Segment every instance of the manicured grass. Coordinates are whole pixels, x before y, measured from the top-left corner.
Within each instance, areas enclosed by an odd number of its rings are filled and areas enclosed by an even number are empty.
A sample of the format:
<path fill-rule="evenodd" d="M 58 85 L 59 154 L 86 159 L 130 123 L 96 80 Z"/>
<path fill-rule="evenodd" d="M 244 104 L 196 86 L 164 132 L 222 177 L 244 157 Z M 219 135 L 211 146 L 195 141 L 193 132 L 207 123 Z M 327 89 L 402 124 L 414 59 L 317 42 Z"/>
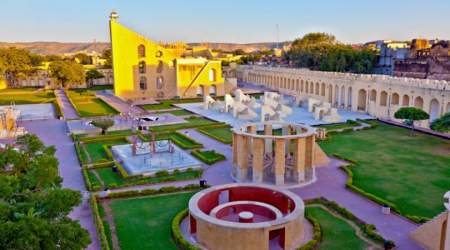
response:
<path fill-rule="evenodd" d="M 198 159 L 209 165 L 211 165 L 219 161 L 225 160 L 226 158 L 225 156 L 219 153 L 214 150 L 202 151 L 198 150 L 194 150 L 190 153 Z"/>
<path fill-rule="evenodd" d="M 152 127 L 151 126 L 149 130 L 153 132 L 164 132 L 170 130 L 174 131 L 175 130 L 192 128 L 210 125 L 217 124 L 219 124 L 217 122 L 203 118 L 199 117 L 191 117 L 184 119 L 188 122 L 186 123 L 177 124 L 169 125 L 165 125 Z"/>
<path fill-rule="evenodd" d="M 360 238 L 356 234 L 356 230 L 347 223 L 344 219 L 335 217 L 328 211 L 320 207 L 306 207 L 306 213 L 319 222 L 323 235 L 322 243 L 321 241 L 317 249 L 350 249 L 354 250 L 361 249 L 366 249 L 367 243 Z"/>
<path fill-rule="evenodd" d="M 91 143 L 87 143 L 83 145 L 90 157 L 91 161 L 91 163 L 94 163 L 107 160 L 111 160 L 113 159 L 109 159 L 103 147 L 103 145 L 114 145 L 127 144 L 128 142 L 127 140 L 123 139 L 118 139 L 116 140 L 112 140 L 100 141 Z"/>
<path fill-rule="evenodd" d="M 106 103 L 100 99 L 96 97 L 94 91 L 83 89 L 78 90 L 70 90 L 66 92 L 68 96 L 72 102 L 80 117 L 93 117 L 97 116 L 114 115 L 119 113 Z"/>
<path fill-rule="evenodd" d="M 96 171 L 104 183 L 107 188 L 116 188 L 125 186 L 129 186 L 158 183 L 170 181 L 179 181 L 193 179 L 201 177 L 201 171 L 199 170 L 184 171 L 175 173 L 170 175 L 167 174 L 165 175 L 148 177 L 131 179 L 125 179 L 121 177 L 119 173 L 114 172 L 112 168 L 99 168 L 88 171 L 90 172 Z M 91 177 L 96 177 L 94 176 L 88 175 L 92 183 Z M 94 184 L 91 185 L 94 186 Z"/>
<path fill-rule="evenodd" d="M 147 110 L 157 110 L 174 108 L 175 107 L 171 105 L 173 104 L 182 103 L 194 103 L 201 102 L 204 100 L 201 98 L 191 98 L 187 99 L 181 99 L 163 100 L 159 102 L 161 103 L 157 104 L 152 104 L 142 105 L 141 107 Z"/>
<path fill-rule="evenodd" d="M 0 105 L 9 105 L 12 101 L 16 104 L 28 104 L 43 103 L 47 103 L 52 102 L 55 98 L 53 91 L 49 90 L 45 90 L 33 88 L 22 88 L 18 89 L 8 89 L 0 90 Z"/>
<path fill-rule="evenodd" d="M 174 250 L 178 249 L 171 236 L 171 221 L 179 211 L 183 210 L 187 205 L 189 200 L 194 193 L 190 192 L 187 193 L 178 193 L 166 195 L 154 196 L 140 198 L 128 199 L 112 200 L 110 206 L 112 209 L 114 221 L 120 246 L 122 250 L 155 249 Z"/>
<path fill-rule="evenodd" d="M 211 127 L 199 128 L 198 131 L 210 137 L 226 144 L 231 144 L 232 142 L 232 132 L 230 127 L 228 126 L 224 126 L 222 127 Z"/>
<path fill-rule="evenodd" d="M 158 114 L 162 114 L 169 113 L 176 116 L 185 116 L 194 114 L 186 110 L 182 109 L 178 109 L 176 110 L 166 111 L 158 112 Z"/>
<path fill-rule="evenodd" d="M 356 161 L 355 165 L 352 169 L 354 175 L 352 184 L 363 190 L 395 204 L 402 214 L 432 218 L 443 210 L 442 201 L 443 194 L 450 189 L 450 142 L 446 140 L 420 133 L 410 136 L 410 130 L 380 123 L 375 128 L 356 132 L 341 133 L 334 135 L 328 140 L 319 143 L 328 155 L 335 154 Z"/>

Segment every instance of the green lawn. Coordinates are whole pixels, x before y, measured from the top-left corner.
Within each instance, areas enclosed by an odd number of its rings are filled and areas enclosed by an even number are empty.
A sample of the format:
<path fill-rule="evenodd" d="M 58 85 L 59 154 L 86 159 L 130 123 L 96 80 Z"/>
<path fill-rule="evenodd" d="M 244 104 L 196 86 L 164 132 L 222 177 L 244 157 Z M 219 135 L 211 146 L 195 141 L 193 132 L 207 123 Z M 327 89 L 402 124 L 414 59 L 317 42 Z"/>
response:
<path fill-rule="evenodd" d="M 142 105 L 141 107 L 147 110 L 157 110 L 174 108 L 175 107 L 171 105 L 173 104 L 182 103 L 194 103 L 201 102 L 204 100 L 201 98 L 190 98 L 186 99 L 181 99 L 163 100 L 159 102 L 161 103 L 157 104 L 152 104 Z"/>
<path fill-rule="evenodd" d="M 335 153 L 339 155 L 356 161 L 357 163 L 352 169 L 354 176 L 353 184 L 365 191 L 373 194 L 395 204 L 400 211 L 404 214 L 426 217 L 430 218 L 443 211 L 442 197 L 446 191 L 450 190 L 450 142 L 446 140 L 420 133 L 410 136 L 410 130 L 380 123 L 376 128 L 355 132 L 340 133 L 335 135 L 329 140 L 320 142 L 321 147 L 330 155 Z"/>
<path fill-rule="evenodd" d="M 87 176 L 90 178 L 92 184 L 93 180 L 98 185 L 100 183 L 92 172 L 92 171 L 96 171 L 104 183 L 107 188 L 116 188 L 124 186 L 130 186 L 146 184 L 151 184 L 164 182 L 169 181 L 179 181 L 192 179 L 199 178 L 202 173 L 196 170 L 179 172 L 171 175 L 157 176 L 133 179 L 125 179 L 121 177 L 119 173 L 114 172 L 112 168 L 98 168 L 89 171 L 90 175 Z M 91 178 L 96 178 L 92 180 Z"/>
<path fill-rule="evenodd" d="M 227 126 L 222 126 L 224 127 L 210 127 L 202 128 L 198 129 L 198 131 L 210 137 L 226 144 L 231 144 L 232 142 L 232 133 L 231 128 Z"/>
<path fill-rule="evenodd" d="M 16 104 L 26 104 L 45 103 L 52 102 L 55 98 L 53 91 L 49 90 L 45 90 L 33 88 L 21 88 L 19 89 L 8 89 L 0 90 L 0 105 L 9 105 L 12 101 Z"/>
<path fill-rule="evenodd" d="M 217 124 L 217 122 L 207 119 L 199 117 L 191 117 L 184 119 L 188 122 L 186 123 L 177 124 L 169 125 L 165 125 L 152 127 L 151 126 L 149 130 L 153 132 L 164 132 L 169 130 L 173 131 L 175 130 L 192 128 L 204 126 L 209 125 Z"/>
<path fill-rule="evenodd" d="M 317 249 L 343 249 L 350 250 L 367 249 L 367 243 L 357 236 L 355 229 L 348 224 L 344 219 L 335 217 L 328 211 L 320 207 L 307 207 L 305 212 L 313 218 L 317 220 L 320 225 L 323 235 L 323 239 L 320 243 Z"/>
<path fill-rule="evenodd" d="M 95 96 L 95 92 L 89 90 L 83 89 L 81 90 L 70 90 L 66 92 L 68 96 L 74 105 L 80 117 L 92 117 L 99 116 L 112 115 L 119 114 L 116 110 L 103 101 Z"/>
<path fill-rule="evenodd" d="M 194 114 L 186 110 L 182 109 L 178 109 L 176 110 L 166 111 L 158 112 L 158 114 L 164 114 L 169 113 L 176 116 L 185 116 Z"/>
<path fill-rule="evenodd" d="M 129 142 L 124 138 L 122 139 L 110 140 L 87 143 L 83 145 L 90 157 L 91 161 L 91 163 L 94 163 L 107 160 L 111 160 L 113 159 L 109 159 L 103 147 L 103 145 L 115 145 L 126 144 Z"/>
<path fill-rule="evenodd" d="M 122 250 L 155 249 L 174 250 L 178 250 L 178 248 L 172 239 L 171 234 L 171 223 L 176 214 L 186 207 L 190 198 L 195 193 L 189 192 L 139 198 L 112 200 L 110 204 L 113 214 L 114 221 L 120 246 Z"/>

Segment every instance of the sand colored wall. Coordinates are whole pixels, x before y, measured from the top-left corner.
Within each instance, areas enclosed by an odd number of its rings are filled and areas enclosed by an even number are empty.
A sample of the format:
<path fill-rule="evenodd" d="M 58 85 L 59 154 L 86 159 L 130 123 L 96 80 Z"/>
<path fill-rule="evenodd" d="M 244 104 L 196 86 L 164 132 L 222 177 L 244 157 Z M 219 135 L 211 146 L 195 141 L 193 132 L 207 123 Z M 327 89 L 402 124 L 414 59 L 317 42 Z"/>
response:
<path fill-rule="evenodd" d="M 446 219 L 448 224 L 448 218 L 450 213 L 446 211 L 442 213 L 426 223 L 422 225 L 415 231 L 411 233 L 411 238 L 413 239 L 430 250 L 450 250 L 450 239 L 446 238 L 444 244 L 443 237 L 443 230 L 442 232 L 444 221 L 445 223 Z M 449 232 L 446 232 L 448 236 L 450 229 Z M 449 226 L 446 227 L 449 228 Z"/>

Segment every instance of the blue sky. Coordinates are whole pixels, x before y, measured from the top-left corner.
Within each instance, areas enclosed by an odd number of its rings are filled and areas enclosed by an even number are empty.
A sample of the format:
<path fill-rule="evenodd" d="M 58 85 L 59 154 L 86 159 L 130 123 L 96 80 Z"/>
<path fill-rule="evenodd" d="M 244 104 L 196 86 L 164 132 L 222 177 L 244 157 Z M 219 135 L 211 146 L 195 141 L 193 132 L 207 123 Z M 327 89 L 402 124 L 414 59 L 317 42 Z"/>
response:
<path fill-rule="evenodd" d="M 112 9 L 118 10 L 120 17 L 120 22 L 155 40 L 171 42 L 175 41 L 198 42 L 206 41 L 242 43 L 276 41 L 276 24 L 280 27 L 279 36 L 281 41 L 292 40 L 309 32 L 318 31 L 333 33 L 340 41 L 356 43 L 379 39 L 410 39 L 416 37 L 450 39 L 450 0 L 444 0 L 308 0 L 151 0 L 1 0 L 0 41 L 70 41 L 75 42 L 96 41 L 108 41 L 108 15 Z"/>

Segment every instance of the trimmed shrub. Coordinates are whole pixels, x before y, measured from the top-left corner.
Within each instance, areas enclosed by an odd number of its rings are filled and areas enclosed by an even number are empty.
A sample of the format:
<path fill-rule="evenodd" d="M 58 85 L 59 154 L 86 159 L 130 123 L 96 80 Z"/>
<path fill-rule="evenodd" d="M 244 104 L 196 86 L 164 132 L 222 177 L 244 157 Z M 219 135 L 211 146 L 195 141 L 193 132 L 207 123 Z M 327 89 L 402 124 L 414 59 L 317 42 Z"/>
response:
<path fill-rule="evenodd" d="M 322 231 L 320 225 L 318 221 L 309 215 L 309 213 L 305 213 L 305 216 L 308 221 L 313 225 L 313 239 L 312 239 L 306 243 L 306 244 L 296 250 L 312 250 L 317 248 L 319 243 L 322 241 L 322 237 L 323 237 Z"/>
<path fill-rule="evenodd" d="M 192 150 L 191 152 L 191 156 L 192 155 L 203 162 L 209 165 L 213 164 L 219 161 L 225 160 L 226 158 L 225 156 L 219 153 L 214 150 L 204 151 L 196 150 Z"/>
<path fill-rule="evenodd" d="M 203 148 L 203 146 L 202 144 L 197 142 L 191 138 L 181 133 L 177 132 L 172 132 L 169 137 L 171 141 L 172 141 L 176 144 L 183 149 L 192 149 Z"/>
<path fill-rule="evenodd" d="M 107 237 L 105 233 L 105 229 L 104 227 L 102 218 L 99 213 L 98 201 L 98 197 L 95 195 L 91 195 L 90 200 L 91 208 L 93 212 L 94 223 L 95 225 L 100 244 L 102 250 L 110 250 Z"/>
<path fill-rule="evenodd" d="M 188 209 L 184 209 L 176 215 L 172 221 L 171 228 L 172 237 L 175 242 L 180 249 L 185 250 L 201 250 L 197 246 L 193 245 L 183 237 L 180 227 L 181 222 L 188 214 Z"/>

